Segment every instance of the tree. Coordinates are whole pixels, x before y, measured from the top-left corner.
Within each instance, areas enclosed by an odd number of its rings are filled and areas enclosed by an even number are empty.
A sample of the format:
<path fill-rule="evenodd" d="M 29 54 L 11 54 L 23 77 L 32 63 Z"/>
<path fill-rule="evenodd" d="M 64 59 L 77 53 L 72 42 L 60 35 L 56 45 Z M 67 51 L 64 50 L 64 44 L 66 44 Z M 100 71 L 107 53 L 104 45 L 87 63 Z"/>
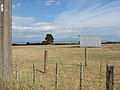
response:
<path fill-rule="evenodd" d="M 30 45 L 30 42 L 27 42 L 26 45 Z"/>
<path fill-rule="evenodd" d="M 53 44 L 54 40 L 53 36 L 51 35 L 53 34 L 46 34 L 45 41 L 46 39 L 47 44 Z"/>

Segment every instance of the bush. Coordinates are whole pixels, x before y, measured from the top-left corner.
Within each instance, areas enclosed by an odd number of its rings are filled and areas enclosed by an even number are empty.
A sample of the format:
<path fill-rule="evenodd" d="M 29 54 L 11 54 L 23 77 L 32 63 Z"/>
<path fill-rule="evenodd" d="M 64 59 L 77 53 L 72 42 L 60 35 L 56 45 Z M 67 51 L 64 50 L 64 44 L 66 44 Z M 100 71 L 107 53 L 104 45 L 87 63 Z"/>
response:
<path fill-rule="evenodd" d="M 42 45 L 47 45 L 48 44 L 47 41 L 42 41 Z"/>

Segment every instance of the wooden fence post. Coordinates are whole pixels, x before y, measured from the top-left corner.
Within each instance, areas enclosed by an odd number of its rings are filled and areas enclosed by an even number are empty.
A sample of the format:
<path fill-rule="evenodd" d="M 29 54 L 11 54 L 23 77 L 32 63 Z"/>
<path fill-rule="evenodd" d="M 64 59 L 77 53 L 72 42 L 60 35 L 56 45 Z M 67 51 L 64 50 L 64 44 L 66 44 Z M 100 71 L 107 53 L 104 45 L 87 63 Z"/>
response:
<path fill-rule="evenodd" d="M 99 74 L 100 75 L 99 78 L 99 90 L 101 90 L 102 80 L 101 82 L 102 78 L 102 59 L 100 59 L 100 63 Z"/>
<path fill-rule="evenodd" d="M 16 72 L 16 76 L 15 77 L 16 81 L 16 85 L 17 89 L 18 90 L 18 86 L 19 88 L 18 84 L 19 80 L 18 82 L 18 61 L 16 59 L 15 63 L 16 67 L 15 65 Z"/>
<path fill-rule="evenodd" d="M 85 48 L 85 66 L 87 66 L 87 48 Z"/>
<path fill-rule="evenodd" d="M 35 86 L 35 80 L 36 82 L 35 77 L 35 70 L 36 72 L 35 67 L 35 62 L 33 60 L 33 82 Z"/>
<path fill-rule="evenodd" d="M 58 63 L 56 63 L 56 72 L 55 85 L 55 90 L 58 90 Z"/>
<path fill-rule="evenodd" d="M 18 82 L 18 61 L 16 59 L 16 76 L 15 78 Z"/>
<path fill-rule="evenodd" d="M 47 72 L 47 65 L 48 55 L 48 51 L 46 49 L 44 52 L 44 73 L 46 76 Z"/>
<path fill-rule="evenodd" d="M 83 74 L 83 66 L 81 62 L 80 67 L 80 90 L 82 90 L 82 86 Z"/>
<path fill-rule="evenodd" d="M 112 65 L 107 64 L 106 67 L 106 90 L 114 90 L 114 66 Z"/>

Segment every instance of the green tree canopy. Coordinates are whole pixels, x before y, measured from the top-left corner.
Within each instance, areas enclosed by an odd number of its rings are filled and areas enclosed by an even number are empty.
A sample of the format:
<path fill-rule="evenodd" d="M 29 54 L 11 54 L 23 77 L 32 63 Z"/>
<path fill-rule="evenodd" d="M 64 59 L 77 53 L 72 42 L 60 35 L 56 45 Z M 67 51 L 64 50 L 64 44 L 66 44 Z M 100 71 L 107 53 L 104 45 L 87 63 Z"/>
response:
<path fill-rule="evenodd" d="M 54 38 L 52 34 L 46 34 L 46 35 L 45 39 L 48 44 L 53 44 L 54 40 Z"/>

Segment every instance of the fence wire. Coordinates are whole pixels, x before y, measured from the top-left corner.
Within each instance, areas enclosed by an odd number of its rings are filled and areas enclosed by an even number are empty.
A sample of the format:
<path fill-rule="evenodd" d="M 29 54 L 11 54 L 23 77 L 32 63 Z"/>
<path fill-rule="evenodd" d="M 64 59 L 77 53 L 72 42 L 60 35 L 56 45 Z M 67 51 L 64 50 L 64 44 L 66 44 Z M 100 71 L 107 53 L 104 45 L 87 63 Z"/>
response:
<path fill-rule="evenodd" d="M 58 62 L 58 90 L 80 90 L 80 65 L 78 64 L 59 64 Z M 82 77 L 83 75 L 82 84 L 82 90 L 105 90 L 106 86 L 106 66 L 93 66 L 87 65 L 89 66 L 83 66 L 83 70 Z M 38 62 L 36 63 L 35 61 L 35 86 L 37 90 L 41 89 L 46 90 L 55 90 L 55 76 L 56 78 L 55 69 L 55 63 L 49 62 L 47 68 L 47 75 L 44 75 L 44 66 L 42 65 L 40 66 Z M 13 72 L 14 81 L 17 81 L 18 85 L 17 87 L 19 87 L 21 86 L 21 82 L 23 82 L 26 84 L 22 87 L 24 88 L 26 87 L 30 89 L 31 87 L 33 88 L 33 70 L 33 66 L 32 62 L 27 65 L 25 64 L 20 64 L 19 62 L 17 66 L 15 62 L 12 67 L 13 67 L 14 74 Z M 114 90 L 119 90 L 120 86 L 120 67 L 116 65 L 115 67 L 114 76 Z"/>
<path fill-rule="evenodd" d="M 87 49 L 87 65 L 85 68 L 84 53 L 84 49 L 67 46 L 65 47 L 57 46 L 53 47 L 39 46 L 34 46 L 36 47 L 31 47 L 25 48 L 27 47 L 21 48 L 20 46 L 19 50 L 16 50 L 15 53 L 17 52 L 17 55 L 14 55 L 13 59 L 17 61 L 18 61 L 18 69 L 16 68 L 16 64 L 15 61 L 14 61 L 13 68 L 14 73 L 13 74 L 14 81 L 16 81 L 19 83 L 16 83 L 18 88 L 22 87 L 23 89 L 21 90 L 33 90 L 33 88 L 36 90 L 57 90 L 55 89 L 56 75 L 56 62 L 58 62 L 58 88 L 56 89 L 61 90 L 80 90 L 80 63 L 84 64 L 83 65 L 82 86 L 81 90 L 105 90 L 106 88 L 106 64 L 112 64 L 114 67 L 114 90 L 119 90 L 120 88 L 120 62 L 119 60 L 120 56 L 120 52 L 115 50 L 111 49 L 111 47 L 107 46 L 102 47 L 102 49 L 98 48 L 94 49 L 93 48 L 89 49 Z M 44 71 L 44 56 L 43 58 L 44 53 L 43 52 L 46 48 L 48 51 L 47 71 L 47 73 L 45 76 Z M 35 84 L 33 81 L 33 61 L 35 61 Z M 16 76 L 18 77 L 16 80 Z M 20 53 L 23 52 L 25 53 Z M 18 73 L 17 75 L 15 74 Z M 17 60 L 16 58 L 17 56 Z M 21 84 L 22 82 L 22 86 Z"/>

